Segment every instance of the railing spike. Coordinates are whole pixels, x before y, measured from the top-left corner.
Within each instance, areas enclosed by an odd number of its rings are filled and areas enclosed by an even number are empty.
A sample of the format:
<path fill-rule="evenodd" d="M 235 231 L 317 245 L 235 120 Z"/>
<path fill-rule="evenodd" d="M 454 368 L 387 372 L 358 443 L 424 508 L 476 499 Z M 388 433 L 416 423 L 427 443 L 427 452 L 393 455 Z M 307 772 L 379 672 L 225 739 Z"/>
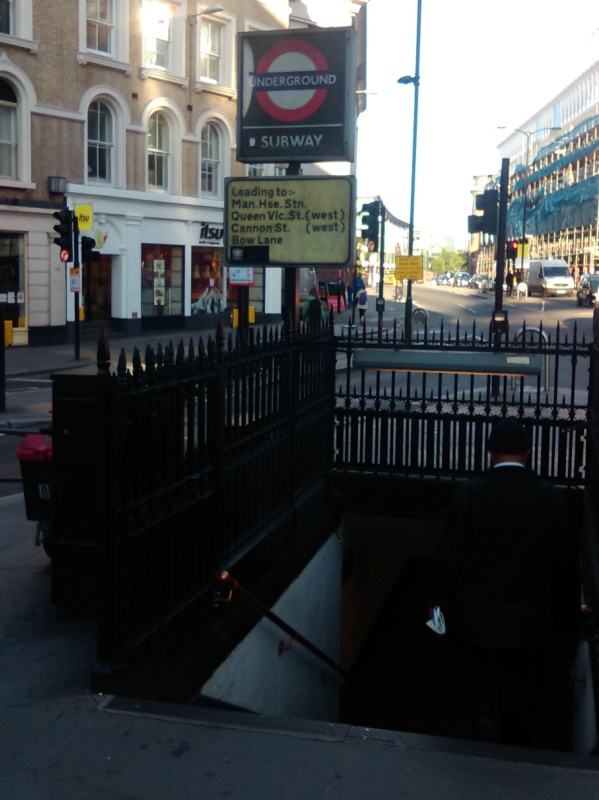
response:
<path fill-rule="evenodd" d="M 136 346 L 134 349 L 132 362 L 133 368 L 133 377 L 137 380 L 139 380 L 143 373 L 143 368 L 140 350 Z"/>
<path fill-rule="evenodd" d="M 110 368 L 111 358 L 108 334 L 105 326 L 103 326 L 102 333 L 97 342 L 97 351 L 96 355 L 97 365 L 97 375 L 104 377 L 108 377 L 110 374 Z"/>
<path fill-rule="evenodd" d="M 215 340 L 216 350 L 218 355 L 224 355 L 225 343 L 225 334 L 224 321 L 221 316 L 217 324 L 215 336 Z"/>
<path fill-rule="evenodd" d="M 183 365 L 186 361 L 185 348 L 182 340 L 180 340 L 177 350 L 175 361 L 175 365 L 179 367 Z"/>
<path fill-rule="evenodd" d="M 118 378 L 122 378 L 126 377 L 127 373 L 127 359 L 125 351 L 123 347 L 120 352 L 119 357 L 117 363 L 117 370 L 116 370 Z"/>
<path fill-rule="evenodd" d="M 145 359 L 146 370 L 154 371 L 157 365 L 156 356 L 155 352 L 152 346 L 148 344 L 146 348 L 145 355 Z"/>

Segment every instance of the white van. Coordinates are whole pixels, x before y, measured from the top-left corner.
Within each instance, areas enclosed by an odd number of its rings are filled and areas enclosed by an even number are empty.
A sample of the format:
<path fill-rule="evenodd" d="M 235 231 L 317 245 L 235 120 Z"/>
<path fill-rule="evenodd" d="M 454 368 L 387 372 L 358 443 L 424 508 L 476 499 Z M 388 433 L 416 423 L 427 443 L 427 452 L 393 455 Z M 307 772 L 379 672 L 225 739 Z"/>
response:
<path fill-rule="evenodd" d="M 524 281 L 528 286 L 529 295 L 535 293 L 543 297 L 564 295 L 569 297 L 573 295 L 575 290 L 575 284 L 566 260 L 560 259 L 542 259 L 540 260 L 531 260 L 525 270 Z"/>

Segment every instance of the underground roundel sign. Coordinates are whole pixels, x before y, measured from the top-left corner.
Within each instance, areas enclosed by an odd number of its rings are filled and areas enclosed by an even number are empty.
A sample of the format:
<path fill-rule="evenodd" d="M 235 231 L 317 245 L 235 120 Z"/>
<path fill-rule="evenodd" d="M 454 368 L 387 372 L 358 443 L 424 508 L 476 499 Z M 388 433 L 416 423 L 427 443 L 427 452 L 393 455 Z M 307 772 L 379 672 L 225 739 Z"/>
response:
<path fill-rule="evenodd" d="M 251 81 L 259 104 L 265 112 L 276 120 L 291 122 L 303 120 L 313 115 L 326 99 L 328 89 L 334 87 L 339 77 L 329 70 L 328 65 L 322 53 L 310 43 L 295 38 L 285 42 L 281 42 L 271 48 L 259 62 Z"/>
<path fill-rule="evenodd" d="M 355 68 L 348 70 L 355 46 L 355 31 L 349 28 L 256 32 L 241 34 L 239 79 L 238 140 L 238 160 L 251 162 L 282 161 L 354 160 L 347 153 L 352 146 L 355 127 L 355 90 L 351 91 L 352 102 L 348 104 L 348 74 L 355 75 Z"/>

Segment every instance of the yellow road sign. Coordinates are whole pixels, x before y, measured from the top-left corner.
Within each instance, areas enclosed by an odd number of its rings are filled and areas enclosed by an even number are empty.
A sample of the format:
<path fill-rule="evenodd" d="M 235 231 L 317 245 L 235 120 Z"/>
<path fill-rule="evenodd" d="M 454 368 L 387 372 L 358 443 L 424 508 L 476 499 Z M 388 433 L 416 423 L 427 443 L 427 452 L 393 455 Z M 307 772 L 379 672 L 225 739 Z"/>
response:
<path fill-rule="evenodd" d="M 395 256 L 395 274 L 396 280 L 422 280 L 423 276 L 423 256 Z"/>

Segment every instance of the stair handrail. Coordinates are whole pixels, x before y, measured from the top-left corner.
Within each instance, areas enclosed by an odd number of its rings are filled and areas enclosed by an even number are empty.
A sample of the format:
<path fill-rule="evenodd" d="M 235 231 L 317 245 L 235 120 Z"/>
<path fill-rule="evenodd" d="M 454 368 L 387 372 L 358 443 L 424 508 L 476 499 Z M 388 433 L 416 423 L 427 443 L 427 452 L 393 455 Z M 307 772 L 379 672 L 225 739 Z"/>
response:
<path fill-rule="evenodd" d="M 216 572 L 216 579 L 227 586 L 230 592 L 224 597 L 215 594 L 212 601 L 217 604 L 230 602 L 234 591 L 238 592 L 247 602 L 286 633 L 292 637 L 292 643 L 288 646 L 279 641 L 279 656 L 285 649 L 293 649 L 297 641 L 326 664 L 334 671 L 345 679 L 349 678 L 349 673 L 330 657 L 288 624 L 270 609 L 258 598 L 251 593 L 226 571 Z"/>

